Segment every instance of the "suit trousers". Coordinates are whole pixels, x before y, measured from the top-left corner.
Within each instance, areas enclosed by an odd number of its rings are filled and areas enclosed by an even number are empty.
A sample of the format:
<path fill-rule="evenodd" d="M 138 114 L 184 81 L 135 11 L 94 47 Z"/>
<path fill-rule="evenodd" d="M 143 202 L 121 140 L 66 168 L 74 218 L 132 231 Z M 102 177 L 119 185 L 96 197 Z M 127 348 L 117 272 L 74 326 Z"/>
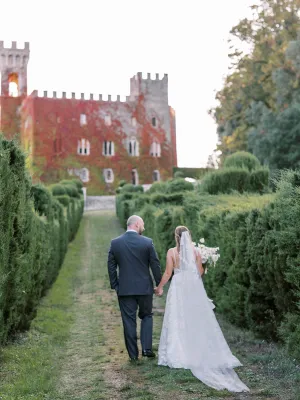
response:
<path fill-rule="evenodd" d="M 153 295 L 130 295 L 126 296 L 118 296 L 119 305 L 124 329 L 125 344 L 130 358 L 138 358 L 137 333 L 137 324 L 136 319 L 137 311 L 138 309 L 138 315 L 141 320 L 141 327 L 140 338 L 142 351 L 148 350 L 152 350 L 153 313 L 152 312 Z"/>

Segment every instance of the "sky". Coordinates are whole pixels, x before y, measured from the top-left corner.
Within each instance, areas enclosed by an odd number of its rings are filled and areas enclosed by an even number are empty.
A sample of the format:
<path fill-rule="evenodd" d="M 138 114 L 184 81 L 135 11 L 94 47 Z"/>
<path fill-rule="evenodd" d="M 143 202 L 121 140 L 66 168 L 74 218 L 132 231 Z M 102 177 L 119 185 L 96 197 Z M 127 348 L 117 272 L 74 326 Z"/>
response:
<path fill-rule="evenodd" d="M 217 139 L 215 122 L 208 114 L 208 110 L 216 104 L 215 94 L 222 86 L 222 82 L 228 71 L 229 61 L 228 57 L 229 47 L 227 42 L 230 29 L 243 18 L 250 15 L 249 7 L 254 0 L 154 0 L 150 1 L 140 0 L 50 0 L 14 0 L 13 5 L 8 1 L 0 3 L 1 22 L 0 27 L 0 40 L 4 40 L 6 46 L 15 39 L 21 46 L 25 40 L 30 42 L 30 58 L 28 66 L 28 92 L 35 90 L 48 91 L 104 94 L 104 100 L 109 93 L 114 98 L 119 95 L 124 98 L 129 94 L 129 79 L 138 72 L 169 75 L 169 103 L 176 111 L 177 146 L 178 162 L 179 167 L 205 167 L 209 155 L 216 147 Z"/>

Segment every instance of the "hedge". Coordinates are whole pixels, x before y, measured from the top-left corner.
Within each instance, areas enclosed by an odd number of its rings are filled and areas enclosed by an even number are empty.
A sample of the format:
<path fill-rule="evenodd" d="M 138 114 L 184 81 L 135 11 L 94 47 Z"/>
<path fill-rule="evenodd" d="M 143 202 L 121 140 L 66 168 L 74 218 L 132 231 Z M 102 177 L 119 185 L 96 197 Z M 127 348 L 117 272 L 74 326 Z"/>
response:
<path fill-rule="evenodd" d="M 264 337 L 275 339 L 281 339 L 295 357 L 300 358 L 300 261 L 299 248 L 300 226 L 300 194 L 299 190 L 300 172 L 287 171 L 281 173 L 281 179 L 276 183 L 277 191 L 274 200 L 263 207 L 228 213 L 212 213 L 207 217 L 205 233 L 208 241 L 220 245 L 221 255 L 216 268 L 210 270 L 205 279 L 208 292 L 215 299 L 218 309 L 225 314 L 232 322 L 250 328 Z"/>
<path fill-rule="evenodd" d="M 250 172 L 248 169 L 244 168 L 231 167 L 217 170 L 205 176 L 199 188 L 200 192 L 206 192 L 210 194 L 229 193 L 236 191 L 240 193 L 249 192 L 257 192 L 261 193 L 268 192 L 269 176 L 269 169 L 261 166 L 260 168 Z"/>
<path fill-rule="evenodd" d="M 197 180 L 201 179 L 208 173 L 214 170 L 210 168 L 191 168 L 177 167 L 173 167 L 173 176 L 175 177 L 179 175 L 179 174 L 176 173 L 180 173 L 182 177 L 187 177 L 192 178 Z"/>
<path fill-rule="evenodd" d="M 54 281 L 62 264 L 67 248 L 69 240 L 73 238 L 79 225 L 84 205 L 83 198 L 77 185 L 73 182 L 68 182 L 68 186 L 72 187 L 72 194 L 77 190 L 77 197 L 70 197 L 70 202 L 64 205 L 55 198 L 46 188 L 39 184 L 33 186 L 25 168 L 25 156 L 16 143 L 0 138 L 0 244 L 0 344 L 5 343 L 10 335 L 28 328 L 36 313 L 37 306 L 41 297 Z M 62 195 L 67 197 L 66 192 Z"/>

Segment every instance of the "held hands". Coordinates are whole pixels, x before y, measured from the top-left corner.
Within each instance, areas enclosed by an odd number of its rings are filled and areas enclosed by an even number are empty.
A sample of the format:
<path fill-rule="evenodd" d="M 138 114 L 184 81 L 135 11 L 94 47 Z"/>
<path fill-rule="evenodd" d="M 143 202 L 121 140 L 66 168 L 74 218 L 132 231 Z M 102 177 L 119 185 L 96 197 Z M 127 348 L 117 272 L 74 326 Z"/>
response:
<path fill-rule="evenodd" d="M 154 290 L 155 295 L 159 297 L 161 297 L 163 294 L 163 289 L 159 287 L 156 287 Z"/>

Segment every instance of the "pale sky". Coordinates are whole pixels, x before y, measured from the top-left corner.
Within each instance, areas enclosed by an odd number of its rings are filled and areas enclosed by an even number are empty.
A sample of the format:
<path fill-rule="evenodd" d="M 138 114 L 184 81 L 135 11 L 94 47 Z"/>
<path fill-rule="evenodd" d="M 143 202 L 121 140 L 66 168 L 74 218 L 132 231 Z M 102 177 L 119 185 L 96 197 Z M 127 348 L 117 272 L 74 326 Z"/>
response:
<path fill-rule="evenodd" d="M 103 94 L 105 99 L 109 93 L 114 97 L 119 94 L 124 98 L 129 92 L 129 79 L 138 72 L 149 73 L 169 73 L 169 103 L 176 112 L 178 165 L 182 167 L 198 167 L 205 166 L 209 155 L 217 144 L 216 127 L 213 120 L 207 113 L 208 109 L 215 104 L 215 91 L 220 89 L 229 64 L 227 41 L 231 27 L 250 14 L 249 7 L 255 1 L 247 0 L 154 0 L 147 2 L 143 0 L 59 0 L 15 0 L 11 3 L 2 1 L 0 7 L 1 22 L 0 27 L 0 40 L 4 40 L 6 45 L 15 40 L 22 45 L 25 40 L 30 42 L 30 58 L 28 66 L 28 91 L 40 90 Z"/>

